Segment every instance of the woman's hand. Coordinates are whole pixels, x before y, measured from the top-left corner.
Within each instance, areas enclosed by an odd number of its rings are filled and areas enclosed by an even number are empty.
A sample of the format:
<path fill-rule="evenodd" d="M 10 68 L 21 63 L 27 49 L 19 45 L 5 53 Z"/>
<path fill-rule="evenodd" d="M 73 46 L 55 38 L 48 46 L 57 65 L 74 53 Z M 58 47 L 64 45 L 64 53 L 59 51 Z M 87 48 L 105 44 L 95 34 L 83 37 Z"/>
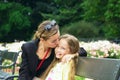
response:
<path fill-rule="evenodd" d="M 62 62 L 66 63 L 64 62 L 68 62 L 72 59 L 79 56 L 77 52 L 76 54 L 67 54 L 63 56 L 62 61 Z"/>

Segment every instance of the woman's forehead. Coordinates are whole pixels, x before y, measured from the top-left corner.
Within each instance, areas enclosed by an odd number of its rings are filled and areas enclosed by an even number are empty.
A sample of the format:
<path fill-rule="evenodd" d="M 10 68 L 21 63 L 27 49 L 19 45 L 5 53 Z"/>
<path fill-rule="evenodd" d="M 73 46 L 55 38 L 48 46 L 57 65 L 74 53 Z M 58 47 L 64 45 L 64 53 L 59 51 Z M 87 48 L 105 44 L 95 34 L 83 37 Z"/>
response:
<path fill-rule="evenodd" d="M 55 39 L 59 39 L 60 35 L 60 33 L 58 31 L 56 34 L 48 38 L 52 40 L 53 39 L 54 40 Z"/>

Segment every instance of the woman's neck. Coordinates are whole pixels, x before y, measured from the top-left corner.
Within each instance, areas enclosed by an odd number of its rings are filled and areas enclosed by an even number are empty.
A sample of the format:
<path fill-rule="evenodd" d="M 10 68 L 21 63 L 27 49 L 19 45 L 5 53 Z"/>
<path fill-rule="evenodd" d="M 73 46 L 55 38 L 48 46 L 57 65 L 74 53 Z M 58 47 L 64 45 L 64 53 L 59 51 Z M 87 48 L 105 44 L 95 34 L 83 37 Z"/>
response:
<path fill-rule="evenodd" d="M 38 55 L 39 59 L 43 59 L 43 57 L 46 55 L 46 58 L 49 57 L 51 51 L 50 48 L 47 48 L 45 50 L 44 49 L 40 49 L 39 47 L 37 51 L 37 55 Z M 46 55 L 47 54 L 47 55 Z"/>
<path fill-rule="evenodd" d="M 43 50 L 41 51 L 46 52 L 49 48 L 50 50 L 50 48 L 46 46 L 43 42 L 40 41 L 39 43 L 38 50 Z"/>

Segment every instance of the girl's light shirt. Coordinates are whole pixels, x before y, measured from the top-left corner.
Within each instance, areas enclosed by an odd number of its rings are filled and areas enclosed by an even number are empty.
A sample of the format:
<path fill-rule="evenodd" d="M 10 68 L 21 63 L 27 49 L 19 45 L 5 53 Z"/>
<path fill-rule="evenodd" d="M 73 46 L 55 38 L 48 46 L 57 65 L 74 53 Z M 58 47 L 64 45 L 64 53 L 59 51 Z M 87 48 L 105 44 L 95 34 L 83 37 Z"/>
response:
<path fill-rule="evenodd" d="M 68 77 L 70 73 L 70 62 L 65 63 L 61 62 L 60 62 L 56 64 L 50 71 L 48 75 L 45 80 L 70 80 L 68 78 L 70 77 Z"/>

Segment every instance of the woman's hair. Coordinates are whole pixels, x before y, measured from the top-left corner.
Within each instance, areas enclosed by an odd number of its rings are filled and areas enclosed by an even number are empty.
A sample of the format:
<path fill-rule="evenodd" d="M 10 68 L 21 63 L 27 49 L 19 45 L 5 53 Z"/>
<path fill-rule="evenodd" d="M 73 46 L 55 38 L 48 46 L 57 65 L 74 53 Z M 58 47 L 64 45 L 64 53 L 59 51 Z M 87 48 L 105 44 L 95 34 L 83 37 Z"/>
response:
<path fill-rule="evenodd" d="M 47 21 L 43 21 L 38 27 L 37 30 L 34 35 L 33 38 L 33 39 L 37 39 L 42 38 L 46 40 L 50 37 L 56 34 L 59 30 L 59 26 L 57 25 L 55 20 L 49 21 L 51 20 L 45 20 Z"/>
<path fill-rule="evenodd" d="M 69 46 L 71 54 L 77 54 L 80 48 L 79 44 L 79 40 L 75 37 L 74 36 L 69 34 L 64 34 L 66 35 L 62 35 L 60 38 L 60 40 L 63 39 L 65 39 L 67 42 Z M 70 63 L 70 69 L 71 67 L 70 71 L 69 75 L 68 75 L 70 80 L 74 80 L 75 73 L 76 69 L 75 71 L 76 67 L 76 66 L 78 58 L 76 57 L 74 57 L 72 60 L 71 59 L 69 65 Z M 50 65 L 41 77 L 43 80 L 45 79 L 52 67 L 53 68 L 59 61 L 59 59 L 55 58 L 54 59 Z"/>

